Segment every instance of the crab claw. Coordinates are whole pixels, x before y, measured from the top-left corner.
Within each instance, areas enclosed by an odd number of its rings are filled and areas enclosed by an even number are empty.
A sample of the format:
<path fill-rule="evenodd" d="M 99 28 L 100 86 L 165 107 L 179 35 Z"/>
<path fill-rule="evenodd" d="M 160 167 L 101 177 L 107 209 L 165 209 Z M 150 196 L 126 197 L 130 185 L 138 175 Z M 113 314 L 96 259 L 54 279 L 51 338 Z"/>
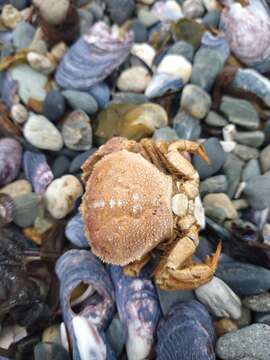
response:
<path fill-rule="evenodd" d="M 210 165 L 211 163 L 210 159 L 208 157 L 203 145 L 200 144 L 192 141 L 184 140 L 177 140 L 169 145 L 168 149 L 169 151 L 176 150 L 180 151 L 181 152 L 186 151 L 199 156 L 199 157 Z"/>

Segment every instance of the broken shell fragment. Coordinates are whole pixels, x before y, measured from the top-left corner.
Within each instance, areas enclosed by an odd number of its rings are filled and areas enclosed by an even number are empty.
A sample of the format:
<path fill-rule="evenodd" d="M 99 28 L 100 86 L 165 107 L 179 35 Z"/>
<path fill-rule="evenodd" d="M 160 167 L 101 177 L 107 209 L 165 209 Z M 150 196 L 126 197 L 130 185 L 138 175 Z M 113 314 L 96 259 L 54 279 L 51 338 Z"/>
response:
<path fill-rule="evenodd" d="M 84 231 L 84 224 L 80 213 L 77 213 L 75 216 L 70 219 L 65 228 L 65 235 L 69 241 L 79 248 L 89 248 L 89 244 Z"/>
<path fill-rule="evenodd" d="M 0 227 L 2 227 L 8 224 L 12 221 L 14 217 L 14 213 L 15 207 L 13 200 L 10 196 L 4 193 L 0 193 Z"/>
<path fill-rule="evenodd" d="M 19 142 L 12 138 L 4 138 L 0 140 L 0 186 L 6 185 L 12 181 L 16 178 L 18 174 L 20 169 L 22 152 L 22 148 Z"/>
<path fill-rule="evenodd" d="M 172 210 L 174 213 L 175 214 L 179 216 L 183 216 L 187 213 L 188 205 L 188 199 L 186 195 L 184 194 L 177 194 L 173 196 L 172 201 Z"/>

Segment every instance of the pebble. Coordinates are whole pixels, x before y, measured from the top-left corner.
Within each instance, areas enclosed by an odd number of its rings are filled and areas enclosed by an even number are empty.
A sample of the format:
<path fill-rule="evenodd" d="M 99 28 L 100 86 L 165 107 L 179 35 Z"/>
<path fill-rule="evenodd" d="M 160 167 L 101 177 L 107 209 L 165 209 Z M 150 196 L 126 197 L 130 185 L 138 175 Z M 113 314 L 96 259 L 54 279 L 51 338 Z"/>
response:
<path fill-rule="evenodd" d="M 48 56 L 31 51 L 32 52 L 28 52 L 27 56 L 27 60 L 30 66 L 34 69 L 46 75 L 48 75 L 55 71 L 56 66 L 55 62 L 52 61 Z"/>
<path fill-rule="evenodd" d="M 71 112 L 65 120 L 62 127 L 62 134 L 64 143 L 67 148 L 72 149 L 78 151 L 89 150 L 92 146 L 92 129 L 91 125 L 90 120 L 86 113 L 80 110 L 76 110 Z"/>
<path fill-rule="evenodd" d="M 214 111 L 210 111 L 205 119 L 205 123 L 210 126 L 213 127 L 220 127 L 222 128 L 228 124 L 227 120 L 223 117 Z"/>
<path fill-rule="evenodd" d="M 67 173 L 68 173 L 69 168 L 70 164 L 70 160 L 65 156 L 63 155 L 59 155 L 61 156 L 56 157 L 52 165 L 52 171 L 53 173 L 55 178 L 57 178 Z"/>
<path fill-rule="evenodd" d="M 207 27 L 213 26 L 211 27 L 217 28 L 219 24 L 220 18 L 220 12 L 216 10 L 212 10 L 212 11 L 207 12 L 205 16 L 202 19 L 202 24 Z"/>
<path fill-rule="evenodd" d="M 262 210 L 268 207 L 270 207 L 270 172 L 266 172 L 264 175 L 252 177 L 247 181 L 246 186 L 244 190 L 244 194 L 249 203 L 249 205 L 253 208 L 257 210 Z"/>
<path fill-rule="evenodd" d="M 217 0 L 202 0 L 203 3 L 208 12 L 212 11 L 219 10 L 219 4 Z"/>
<path fill-rule="evenodd" d="M 20 21 L 21 23 L 22 17 L 20 11 L 13 6 L 11 5 L 6 5 L 2 8 L 1 19 L 3 23 L 7 28 L 12 29 L 16 28 L 16 27 Z"/>
<path fill-rule="evenodd" d="M 47 22 L 48 24 L 52 26 L 56 26 L 62 24 L 66 17 L 70 6 L 70 0 L 58 0 L 57 2 L 53 0 L 45 0 L 41 1 L 38 1 L 38 4 L 39 12 L 43 20 Z"/>
<path fill-rule="evenodd" d="M 111 91 L 109 87 L 105 82 L 102 82 L 92 86 L 88 91 L 90 95 L 94 98 L 98 104 L 99 108 L 102 109 L 106 108 L 109 102 L 110 97 L 110 93 Z"/>
<path fill-rule="evenodd" d="M 187 84 L 184 88 L 182 92 L 181 101 L 181 109 L 187 112 L 193 117 L 197 119 L 203 119 L 208 113 L 210 109 L 211 105 L 211 98 L 208 93 L 206 93 L 203 89 L 196 85 L 191 84 Z"/>
<path fill-rule="evenodd" d="M 195 167 L 199 173 L 201 179 L 203 180 L 213 175 L 218 172 L 223 165 L 225 161 L 226 157 L 225 153 L 218 139 L 214 137 L 207 139 L 203 144 L 205 150 L 209 159 L 212 163 L 209 165 L 204 161 L 197 156 L 195 155 L 193 158 L 193 163 Z"/>
<path fill-rule="evenodd" d="M 174 23 L 172 27 L 172 31 L 174 38 L 178 41 L 183 40 L 189 43 L 193 46 L 194 50 L 198 49 L 201 44 L 201 40 L 205 30 L 204 26 L 200 24 L 196 21 L 192 19 L 183 18 Z"/>
<path fill-rule="evenodd" d="M 241 126 L 250 130 L 256 130 L 258 127 L 260 122 L 259 117 L 256 110 L 252 104 L 248 101 L 237 98 L 233 98 L 228 96 L 223 96 L 222 101 L 220 107 L 220 111 L 227 116 L 229 121 L 237 125 Z"/>
<path fill-rule="evenodd" d="M 60 325 L 61 324 L 55 324 L 46 328 L 42 333 L 42 342 L 52 342 L 57 343 L 61 345 L 62 344 L 61 340 Z"/>
<path fill-rule="evenodd" d="M 98 109 L 98 105 L 94 97 L 89 94 L 90 93 L 80 91 L 72 90 L 66 90 L 62 92 L 62 94 L 72 109 L 77 110 L 81 110 L 85 112 L 90 115 L 94 114 L 96 113 Z"/>
<path fill-rule="evenodd" d="M 242 263 L 235 261 L 231 261 L 233 262 L 220 263 L 217 271 L 216 276 L 220 278 L 238 295 L 255 295 L 260 294 L 266 291 L 270 288 L 270 270 L 263 267 L 247 263 Z"/>
<path fill-rule="evenodd" d="M 260 162 L 262 170 L 263 174 L 264 173 L 270 170 L 270 145 L 268 145 L 261 151 L 260 156 Z"/>
<path fill-rule="evenodd" d="M 247 182 L 249 180 L 253 177 L 261 175 L 259 161 L 255 159 L 250 159 L 246 164 L 243 169 L 241 177 L 243 182 Z"/>
<path fill-rule="evenodd" d="M 166 314 L 173 304 L 178 301 L 186 301 L 195 299 L 193 291 L 180 290 L 178 291 L 169 291 L 163 290 L 158 287 L 157 286 L 157 291 L 159 299 L 160 304 L 163 314 Z"/>
<path fill-rule="evenodd" d="M 125 345 L 125 334 L 122 323 L 121 322 L 118 315 L 115 315 L 113 319 L 106 332 L 109 341 L 117 356 L 120 356 Z"/>
<path fill-rule="evenodd" d="M 75 176 L 71 175 L 66 175 L 53 181 L 48 187 L 45 193 L 44 197 L 46 208 L 55 219 L 62 219 L 73 210 L 77 198 L 81 196 L 83 192 L 83 188 L 79 180 Z"/>
<path fill-rule="evenodd" d="M 232 198 L 235 194 L 241 178 L 242 170 L 244 166 L 244 162 L 238 158 L 238 157 L 231 153 L 227 153 L 226 159 L 223 165 L 223 170 L 225 175 L 227 179 L 228 184 L 227 191 L 226 191 L 229 197 Z"/>
<path fill-rule="evenodd" d="M 152 12 L 144 8 L 140 8 L 138 12 L 138 19 L 144 24 L 146 28 L 150 28 L 158 22 L 159 20 L 156 15 Z"/>
<path fill-rule="evenodd" d="M 136 66 L 127 69 L 122 72 L 119 77 L 117 81 L 117 86 L 120 91 L 123 91 L 139 93 L 144 92 L 151 79 L 151 76 L 146 68 L 140 66 Z"/>
<path fill-rule="evenodd" d="M 229 197 L 224 193 L 213 193 L 205 196 L 203 200 L 203 204 L 206 205 L 213 205 L 218 208 L 222 208 L 224 210 L 227 219 L 236 219 L 238 215 Z"/>
<path fill-rule="evenodd" d="M 203 196 L 209 193 L 225 193 L 227 188 L 227 180 L 225 176 L 223 175 L 215 175 L 217 176 L 210 177 L 200 182 L 200 194 Z"/>
<path fill-rule="evenodd" d="M 243 359 L 243 357 L 248 356 L 254 357 L 256 359 L 265 360 L 269 360 L 270 356 L 269 337 L 270 339 L 270 326 L 263 324 L 254 324 L 230 333 L 228 333 L 219 338 L 216 345 L 216 351 L 218 356 L 222 359 L 226 360 Z"/>
<path fill-rule="evenodd" d="M 61 345 L 56 343 L 50 342 L 41 342 L 34 346 L 34 360 L 69 360 L 70 358 L 69 354 L 65 348 Z"/>
<path fill-rule="evenodd" d="M 220 207 L 217 207 L 213 204 L 208 204 L 204 206 L 205 214 L 208 217 L 216 222 L 220 223 L 221 225 L 226 219 L 226 214 L 224 209 Z"/>
<path fill-rule="evenodd" d="M 94 148 L 91 149 L 80 154 L 75 157 L 70 164 L 69 169 L 69 173 L 74 174 L 75 174 L 81 171 L 81 167 L 83 164 L 88 158 L 88 157 L 94 153 L 96 149 Z"/>
<path fill-rule="evenodd" d="M 154 48 L 148 44 L 146 43 L 138 44 L 134 43 L 131 49 L 131 54 L 137 57 L 141 60 L 150 68 L 152 67 L 154 59 L 156 55 L 156 52 Z"/>
<path fill-rule="evenodd" d="M 33 225 L 35 220 L 38 216 L 40 211 L 42 211 L 41 197 L 33 192 L 30 192 L 23 195 L 14 198 L 15 210 L 14 223 L 19 226 L 23 228 L 28 227 Z"/>
<path fill-rule="evenodd" d="M 43 104 L 43 113 L 45 117 L 54 122 L 58 121 L 62 116 L 64 116 L 66 109 L 66 105 L 64 96 L 62 95 L 60 91 L 55 90 L 47 93 Z"/>
<path fill-rule="evenodd" d="M 182 4 L 182 9 L 185 16 L 185 17 L 190 18 L 197 18 L 202 17 L 205 11 L 204 7 L 201 1 L 199 0 L 185 0 Z"/>
<path fill-rule="evenodd" d="M 252 315 L 250 309 L 249 309 L 244 306 L 242 306 L 241 315 L 241 317 L 235 321 L 238 327 L 241 328 L 247 326 L 251 323 L 251 319 Z"/>
<path fill-rule="evenodd" d="M 119 25 L 123 24 L 124 22 L 130 18 L 133 13 L 135 9 L 135 4 L 134 0 L 106 0 L 107 5 L 110 16 L 113 22 Z"/>
<path fill-rule="evenodd" d="M 24 64 L 20 64 L 11 68 L 10 72 L 13 79 L 18 81 L 19 85 L 18 94 L 21 99 L 23 103 L 27 105 L 30 99 L 34 99 L 38 101 L 43 102 L 46 96 L 46 87 L 48 80 L 47 76 L 35 70 L 31 66 Z"/>
<path fill-rule="evenodd" d="M 188 82 L 190 78 L 192 70 L 192 66 L 190 62 L 184 57 L 181 55 L 173 55 L 169 54 L 164 57 L 160 63 L 157 69 L 157 73 L 160 74 L 166 74 L 176 76 L 178 76 L 184 84 Z"/>
<path fill-rule="evenodd" d="M 18 124 L 22 124 L 25 123 L 28 117 L 28 111 L 25 106 L 19 103 L 20 104 L 14 104 L 11 108 L 11 117 L 14 122 Z"/>
<path fill-rule="evenodd" d="M 13 31 L 12 35 L 13 43 L 16 49 L 18 50 L 22 49 L 29 48 L 32 42 L 33 38 L 35 34 L 35 28 L 27 22 L 20 22 Z"/>
<path fill-rule="evenodd" d="M 173 127 L 177 134 L 180 139 L 193 140 L 197 139 L 200 137 L 201 131 L 201 127 L 200 122 L 196 119 L 195 119 L 185 112 L 183 111 L 179 111 L 173 120 Z"/>
<path fill-rule="evenodd" d="M 187 59 L 190 62 L 192 62 L 194 54 L 194 50 L 191 44 L 188 43 L 184 41 L 177 41 L 179 42 L 175 42 L 168 50 L 167 54 L 180 55 Z"/>
<path fill-rule="evenodd" d="M 148 38 L 148 33 L 144 23 L 139 20 L 134 20 L 129 28 L 130 30 L 134 32 L 134 42 L 137 43 L 143 43 L 147 42 Z"/>
<path fill-rule="evenodd" d="M 26 139 L 34 146 L 40 149 L 56 151 L 60 150 L 63 146 L 63 140 L 61 135 L 57 128 L 45 117 L 41 115 L 32 114 L 29 118 L 24 127 L 23 132 Z"/>
<path fill-rule="evenodd" d="M 229 332 L 236 331 L 234 330 L 238 330 L 238 327 L 235 322 L 228 318 L 224 318 L 214 322 L 215 334 L 219 337 Z"/>
<path fill-rule="evenodd" d="M 268 292 L 257 295 L 249 296 L 244 298 L 243 301 L 243 305 L 244 305 L 251 310 L 255 312 L 270 312 L 270 293 Z"/>
<path fill-rule="evenodd" d="M 155 130 L 154 134 L 153 134 L 152 138 L 156 140 L 169 141 L 174 141 L 179 139 L 179 138 L 175 130 L 170 127 L 165 127 Z"/>
<path fill-rule="evenodd" d="M 242 144 L 254 147 L 260 147 L 263 143 L 265 139 L 265 134 L 261 131 L 250 131 L 248 132 L 240 131 L 236 133 L 235 137 L 235 141 L 240 143 L 241 144 Z"/>
<path fill-rule="evenodd" d="M 257 323 L 261 323 L 266 324 L 270 326 L 270 312 L 266 313 L 262 313 L 258 312 L 254 314 L 254 322 Z"/>
<path fill-rule="evenodd" d="M 32 189 L 31 183 L 28 181 L 23 179 L 21 180 L 17 180 L 5 186 L 0 189 L 0 193 L 5 193 L 12 197 L 14 199 L 23 195 L 30 193 Z"/>
<path fill-rule="evenodd" d="M 259 154 L 259 151 L 255 148 L 244 145 L 237 144 L 235 148 L 234 149 L 234 154 L 238 156 L 241 160 L 245 161 L 249 161 L 249 160 L 258 158 Z"/>

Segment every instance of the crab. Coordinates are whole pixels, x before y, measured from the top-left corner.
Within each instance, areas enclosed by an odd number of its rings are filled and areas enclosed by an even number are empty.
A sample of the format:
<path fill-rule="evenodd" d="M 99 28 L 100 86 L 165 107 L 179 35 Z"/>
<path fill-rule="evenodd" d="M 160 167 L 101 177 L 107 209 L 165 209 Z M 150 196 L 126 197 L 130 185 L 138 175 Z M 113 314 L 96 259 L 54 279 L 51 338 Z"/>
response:
<path fill-rule="evenodd" d="M 171 142 L 159 141 L 145 138 L 139 142 L 116 136 L 100 147 L 82 166 L 83 174 L 82 178 L 85 184 L 85 192 L 80 209 L 85 225 L 85 231 L 93 253 L 105 263 L 123 266 L 126 275 L 137 275 L 144 266 L 156 253 L 160 254 L 159 261 L 153 273 L 154 280 L 159 287 L 166 290 L 193 289 L 211 280 L 215 272 L 221 250 L 220 243 L 213 255 L 207 257 L 204 263 L 197 263 L 192 260 L 192 256 L 199 242 L 200 218 L 203 210 L 199 196 L 199 176 L 188 158 L 188 152 L 196 154 L 209 163 L 209 160 L 202 145 L 191 141 L 181 140 Z"/>

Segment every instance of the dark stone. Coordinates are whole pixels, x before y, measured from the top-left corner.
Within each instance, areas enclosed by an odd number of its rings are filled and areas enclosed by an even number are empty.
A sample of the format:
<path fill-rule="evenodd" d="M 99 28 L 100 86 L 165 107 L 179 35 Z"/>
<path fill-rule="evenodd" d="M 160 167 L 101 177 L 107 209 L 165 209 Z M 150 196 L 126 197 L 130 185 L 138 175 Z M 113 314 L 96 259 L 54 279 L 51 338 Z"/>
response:
<path fill-rule="evenodd" d="M 96 151 L 96 148 L 93 148 L 89 150 L 80 154 L 76 157 L 74 158 L 70 164 L 69 171 L 71 174 L 75 174 L 81 171 L 81 167 L 83 164 L 88 158 L 91 155 Z"/>
<path fill-rule="evenodd" d="M 238 186 L 240 182 L 241 175 L 244 164 L 244 162 L 238 158 L 238 157 L 231 153 L 228 153 L 225 162 L 223 166 L 223 169 L 226 176 L 228 185 L 227 187 L 227 191 L 226 191 L 229 197 L 231 198 L 233 197 Z"/>
<path fill-rule="evenodd" d="M 246 186 L 244 190 L 244 194 L 248 201 L 251 207 L 257 210 L 262 210 L 268 207 L 270 207 L 270 172 L 268 172 L 264 174 L 264 175 L 252 177 L 247 181 Z"/>
<path fill-rule="evenodd" d="M 226 155 L 218 139 L 213 137 L 208 139 L 203 143 L 203 145 L 205 150 L 211 163 L 209 166 L 205 161 L 204 161 L 196 155 L 193 158 L 193 162 L 195 167 L 199 173 L 201 179 L 204 179 L 213 175 L 218 172 L 224 163 L 226 159 Z"/>
<path fill-rule="evenodd" d="M 55 178 L 61 177 L 62 175 L 67 174 L 69 169 L 70 163 L 70 161 L 66 156 L 60 155 L 55 160 L 52 165 L 52 171 L 54 175 Z"/>
<path fill-rule="evenodd" d="M 110 16 L 113 22 L 117 23 L 119 25 L 123 24 L 124 22 L 130 18 L 133 13 L 135 9 L 135 4 L 134 0 L 106 0 L 107 5 Z"/>
<path fill-rule="evenodd" d="M 28 0 L 1 0 L 0 2 L 0 6 L 4 6 L 5 5 L 10 4 L 19 10 L 23 10 L 24 9 L 30 5 L 30 1 Z"/>
<path fill-rule="evenodd" d="M 202 24 L 206 26 L 217 27 L 218 27 L 219 22 L 220 18 L 220 11 L 214 10 L 207 12 L 205 16 L 202 19 Z"/>
<path fill-rule="evenodd" d="M 254 322 L 257 323 L 263 323 L 269 325 L 270 325 L 270 312 L 265 313 L 261 313 L 257 312 L 254 315 Z"/>
<path fill-rule="evenodd" d="M 34 359 L 37 360 L 69 360 L 70 358 L 68 353 L 64 347 L 59 344 L 50 342 L 43 342 L 37 344 L 34 349 Z"/>
<path fill-rule="evenodd" d="M 179 112 L 173 119 L 173 127 L 175 130 L 177 134 L 180 139 L 193 140 L 195 140 L 199 138 L 201 133 L 201 129 L 200 122 L 196 119 L 195 119 L 188 114 L 183 111 Z"/>
<path fill-rule="evenodd" d="M 142 22 L 138 20 L 134 20 L 129 28 L 131 30 L 134 32 L 134 42 L 137 43 L 142 43 L 147 42 L 148 38 L 148 34 L 147 30 L 145 26 Z"/>
<path fill-rule="evenodd" d="M 52 91 L 48 92 L 44 101 L 43 109 L 43 113 L 45 117 L 54 122 L 60 119 L 64 114 L 66 109 L 66 105 L 64 96 L 58 91 L 54 90 L 56 91 Z"/>

